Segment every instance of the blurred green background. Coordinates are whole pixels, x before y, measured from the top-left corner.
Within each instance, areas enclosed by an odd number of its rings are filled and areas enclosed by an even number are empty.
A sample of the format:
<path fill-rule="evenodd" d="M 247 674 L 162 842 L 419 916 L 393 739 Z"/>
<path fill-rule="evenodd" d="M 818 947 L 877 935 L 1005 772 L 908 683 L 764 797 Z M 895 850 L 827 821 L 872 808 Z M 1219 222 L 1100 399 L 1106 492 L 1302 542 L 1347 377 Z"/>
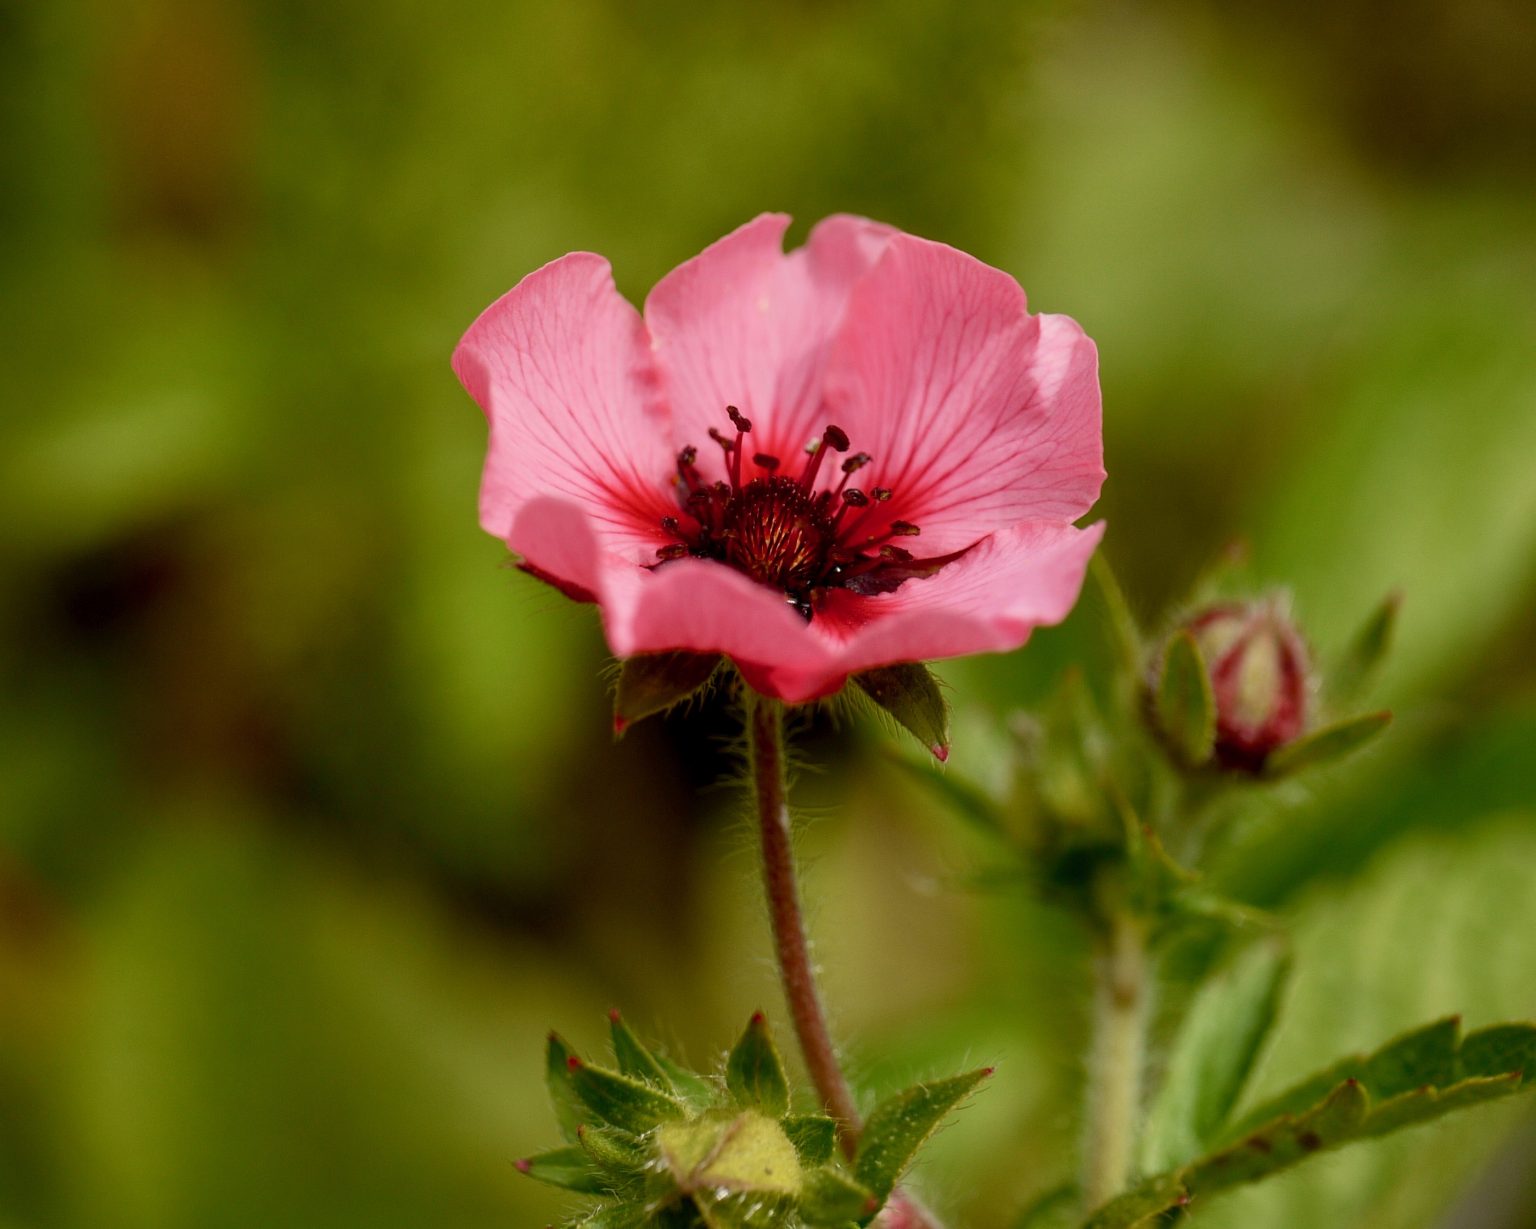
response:
<path fill-rule="evenodd" d="M 1227 539 L 1246 535 L 1262 577 L 1291 585 L 1314 642 L 1334 646 L 1389 587 L 1406 593 L 1400 648 L 1385 685 L 1400 718 L 1390 742 L 1351 770 L 1308 781 L 1250 827 L 1219 872 L 1226 885 L 1295 919 L 1303 963 L 1259 1093 L 1436 1013 L 1463 1010 L 1470 1025 L 1536 1011 L 1536 10 L 1522 0 L 1343 1 L 1309 15 L 1287 4 L 752 3 L 52 0 L 0 5 L 0 1228 L 119 1229 L 543 1225 L 566 1206 L 509 1162 L 554 1140 L 539 1073 L 546 1028 L 595 1048 L 608 1006 L 694 1062 L 710 1061 L 758 1004 L 782 1017 L 726 750 L 730 716 L 716 707 L 610 739 L 597 618 L 511 571 L 474 519 L 484 424 L 447 369 L 452 344 L 479 310 L 531 268 L 576 247 L 608 254 L 629 295 L 759 210 L 862 212 L 967 249 L 1019 276 L 1036 308 L 1074 314 L 1100 343 L 1106 412 L 1108 552 L 1140 609 L 1154 619 Z M 890 741 L 876 728 L 817 724 L 806 734 L 809 888 L 829 994 L 865 1092 L 985 1059 L 1000 1076 L 933 1148 L 926 1188 L 964 1224 L 1001 1229 L 1020 1200 L 1062 1178 L 1074 1140 L 1085 992 L 1082 940 L 1038 903 L 959 890 L 980 851 L 881 768 Z M 1532 1111 L 1514 1105 L 1340 1156 L 1199 1212 L 1200 1226 L 1532 1225 Z M 955 770 L 986 777 L 989 731 L 1095 645 L 1097 612 L 1089 605 L 1020 654 L 945 666 L 960 713 Z"/>

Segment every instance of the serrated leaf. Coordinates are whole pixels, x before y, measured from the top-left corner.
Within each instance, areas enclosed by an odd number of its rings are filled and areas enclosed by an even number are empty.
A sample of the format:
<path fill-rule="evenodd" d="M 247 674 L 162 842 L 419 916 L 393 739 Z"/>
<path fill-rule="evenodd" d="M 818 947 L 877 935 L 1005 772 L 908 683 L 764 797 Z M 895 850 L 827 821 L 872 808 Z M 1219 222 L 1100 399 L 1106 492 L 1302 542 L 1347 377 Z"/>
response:
<path fill-rule="evenodd" d="M 1190 1161 L 1216 1140 L 1240 1094 L 1274 1022 L 1282 989 L 1290 969 L 1290 957 L 1278 941 L 1270 940 L 1253 944 L 1231 965 L 1206 981 L 1193 998 L 1175 1041 L 1143 1134 L 1142 1169 L 1151 1173 Z"/>
<path fill-rule="evenodd" d="M 954 813 L 988 835 L 1006 839 L 1008 835 L 1001 806 L 977 786 L 963 779 L 953 770 L 940 770 L 928 763 L 916 763 L 902 755 L 892 753 L 890 761 L 949 806 Z"/>
<path fill-rule="evenodd" d="M 1085 1223 L 1085 1229 L 1130 1229 L 1187 1202 L 1188 1197 L 1177 1173 L 1155 1175 L 1141 1182 L 1094 1212 Z"/>
<path fill-rule="evenodd" d="M 642 1134 L 664 1121 L 682 1117 L 685 1112 L 681 1103 L 647 1084 L 627 1076 L 582 1062 L 573 1056 L 567 1060 L 571 1085 L 583 1106 L 600 1122 L 637 1134 Z"/>
<path fill-rule="evenodd" d="M 612 1189 L 612 1180 L 595 1166 L 584 1150 L 577 1146 L 565 1146 L 518 1160 L 514 1165 L 520 1173 L 551 1186 L 586 1194 L 604 1194 Z"/>
<path fill-rule="evenodd" d="M 880 1200 L 872 1191 L 840 1171 L 829 1166 L 822 1166 L 806 1172 L 799 1204 L 800 1214 L 807 1224 L 818 1229 L 837 1229 L 853 1221 L 859 1221 L 871 1215 L 878 1209 Z"/>
<path fill-rule="evenodd" d="M 1381 734 L 1391 722 L 1391 712 L 1381 711 L 1344 720 L 1310 732 L 1276 749 L 1265 762 L 1264 775 L 1270 778 L 1286 777 L 1343 758 L 1367 744 Z"/>
<path fill-rule="evenodd" d="M 860 1137 L 854 1168 L 855 1178 L 883 1200 L 887 1198 L 918 1150 L 948 1113 L 993 1072 L 990 1067 L 947 1079 L 916 1085 L 881 1102 L 871 1114 Z"/>
<path fill-rule="evenodd" d="M 723 659 L 717 654 L 699 654 L 684 652 L 664 652 L 630 657 L 621 662 L 615 690 L 614 707 L 615 734 L 621 734 L 633 723 L 682 703 L 703 688 Z"/>
<path fill-rule="evenodd" d="M 1326 684 L 1331 697 L 1336 701 L 1352 699 L 1362 693 L 1372 682 L 1392 647 L 1403 596 L 1395 591 L 1377 606 L 1352 640 L 1349 646 L 1327 678 Z"/>
<path fill-rule="evenodd" d="M 1159 1211 L 1146 1205 L 1164 1198 L 1163 1212 L 1191 1199 L 1268 1177 L 1315 1154 L 1424 1123 L 1454 1111 L 1498 1099 L 1532 1086 L 1522 1079 L 1522 1068 L 1463 1077 L 1469 1066 L 1485 1067 L 1529 1058 L 1536 1043 L 1536 1025 L 1505 1024 L 1470 1035 L 1470 1053 L 1463 1058 L 1456 1016 L 1405 1033 L 1369 1055 L 1351 1056 L 1270 1101 L 1243 1120 L 1227 1145 L 1187 1165 L 1156 1175 L 1095 1213 L 1087 1222 L 1091 1229 L 1121 1229 Z"/>
<path fill-rule="evenodd" d="M 949 711 L 937 681 L 927 666 L 919 663 L 905 663 L 862 672 L 853 676 L 853 680 L 868 697 L 915 737 L 932 754 L 941 761 L 947 759 L 949 751 Z"/>
<path fill-rule="evenodd" d="M 781 1121 L 781 1126 L 799 1156 L 802 1163 L 807 1166 L 818 1166 L 828 1161 L 834 1153 L 837 1135 L 837 1124 L 835 1120 L 823 1115 L 788 1116 Z"/>
<path fill-rule="evenodd" d="M 675 1092 L 671 1078 L 656 1058 L 622 1019 L 619 1011 L 611 1011 L 610 1016 L 610 1033 L 614 1055 L 622 1074 L 648 1082 L 667 1092 Z"/>
<path fill-rule="evenodd" d="M 1464 1037 L 1458 1052 L 1457 1071 L 1461 1078 L 1496 1076 L 1517 1071 L 1536 1079 L 1536 1025 L 1525 1023 L 1508 1023 L 1476 1030 Z"/>
<path fill-rule="evenodd" d="M 1186 767 L 1198 767 L 1207 763 L 1213 755 L 1215 732 L 1215 702 L 1210 679 L 1197 642 L 1191 632 L 1183 631 L 1171 636 L 1164 650 L 1161 669 L 1154 697 L 1154 708 L 1159 729 L 1174 757 Z"/>
<path fill-rule="evenodd" d="M 584 1108 L 571 1082 L 569 1064 L 571 1050 L 555 1032 L 548 1034 L 546 1050 L 546 1084 L 562 1136 L 571 1144 L 577 1143 L 576 1128 L 584 1116 Z"/>
<path fill-rule="evenodd" d="M 783 1117 L 789 1110 L 789 1087 L 782 1061 L 774 1044 L 763 1013 L 758 1011 L 751 1018 L 741 1037 L 729 1055 L 726 1068 L 726 1087 L 742 1108 L 756 1109 L 774 1118 Z"/>

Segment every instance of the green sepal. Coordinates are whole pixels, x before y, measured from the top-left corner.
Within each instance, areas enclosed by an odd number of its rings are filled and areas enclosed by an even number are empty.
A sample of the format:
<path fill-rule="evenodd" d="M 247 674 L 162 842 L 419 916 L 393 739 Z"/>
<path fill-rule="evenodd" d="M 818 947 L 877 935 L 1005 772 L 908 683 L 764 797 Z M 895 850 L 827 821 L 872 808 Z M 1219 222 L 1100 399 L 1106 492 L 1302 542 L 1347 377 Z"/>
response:
<path fill-rule="evenodd" d="M 643 1134 L 662 1122 L 682 1117 L 685 1112 L 681 1102 L 640 1081 L 613 1071 L 589 1065 L 573 1056 L 567 1060 L 571 1085 L 581 1102 L 599 1122 L 636 1134 Z"/>
<path fill-rule="evenodd" d="M 1251 944 L 1232 964 L 1205 981 L 1192 1000 L 1177 1035 L 1142 1135 L 1142 1171 L 1155 1172 L 1185 1163 L 1215 1143 L 1241 1093 L 1274 1022 L 1291 963 L 1289 953 L 1279 941 L 1272 939 Z"/>
<path fill-rule="evenodd" d="M 718 1102 L 717 1086 L 710 1080 L 691 1071 L 661 1053 L 652 1055 L 666 1075 L 677 1096 L 691 1109 L 700 1110 L 708 1108 Z"/>
<path fill-rule="evenodd" d="M 607 1128 L 584 1124 L 577 1129 L 580 1150 L 598 1170 L 613 1179 L 638 1179 L 643 1177 L 650 1160 L 648 1152 L 637 1143 L 633 1136 Z"/>
<path fill-rule="evenodd" d="M 853 680 L 872 702 L 889 714 L 897 723 L 907 730 L 933 755 L 943 762 L 949 755 L 949 710 L 937 680 L 928 667 L 920 663 L 905 663 L 871 670 L 854 675 Z"/>
<path fill-rule="evenodd" d="M 1386 710 L 1350 718 L 1312 731 L 1278 748 L 1268 756 L 1264 766 L 1264 775 L 1271 778 L 1288 776 L 1341 758 L 1352 753 L 1378 736 L 1391 722 L 1392 714 Z"/>
<path fill-rule="evenodd" d="M 1370 615 L 1326 679 L 1326 685 L 1331 699 L 1339 701 L 1354 699 L 1369 687 L 1392 648 L 1403 596 L 1395 591 L 1382 601 Z"/>
<path fill-rule="evenodd" d="M 612 1189 L 612 1180 L 595 1166 L 585 1151 L 580 1146 L 565 1146 L 518 1160 L 515 1165 L 519 1172 L 545 1184 L 584 1194 L 605 1194 Z"/>
<path fill-rule="evenodd" d="M 656 1136 L 657 1147 L 678 1189 L 685 1192 L 707 1190 L 754 1194 L 761 1198 L 794 1198 L 801 1192 L 802 1173 L 799 1157 L 777 1121 L 749 1109 L 730 1118 L 712 1117 L 664 1124 Z"/>
<path fill-rule="evenodd" d="M 589 1215 L 572 1223 L 571 1229 L 646 1229 L 653 1224 L 650 1211 L 645 1204 L 636 1202 L 602 1206 Z"/>
<path fill-rule="evenodd" d="M 569 1062 L 573 1052 L 555 1032 L 548 1034 L 546 1050 L 546 1084 L 562 1136 L 571 1145 L 577 1142 L 576 1128 L 587 1114 L 572 1084 Z"/>
<path fill-rule="evenodd" d="M 1191 632 L 1183 631 L 1171 636 L 1165 647 L 1153 701 L 1158 728 L 1174 758 L 1186 768 L 1199 768 L 1210 761 L 1214 751 L 1216 706 L 1210 678 L 1198 644 Z"/>
<path fill-rule="evenodd" d="M 789 1110 L 789 1087 L 782 1061 L 770 1035 L 764 1014 L 758 1011 L 751 1018 L 741 1037 L 729 1055 L 726 1068 L 727 1087 L 737 1104 L 747 1109 L 755 1109 L 775 1118 L 783 1117 Z"/>
<path fill-rule="evenodd" d="M 984 1068 L 954 1077 L 913 1086 L 881 1102 L 870 1115 L 862 1133 L 853 1166 L 856 1179 L 883 1200 L 887 1198 L 918 1150 L 948 1113 L 992 1073 L 992 1068 Z"/>
<path fill-rule="evenodd" d="M 835 1120 L 824 1115 L 786 1116 L 780 1124 L 800 1158 L 802 1164 L 809 1167 L 822 1165 L 832 1157 L 836 1145 L 837 1125 Z"/>
<path fill-rule="evenodd" d="M 809 1170 L 805 1175 L 799 1206 L 801 1216 L 807 1225 L 822 1229 L 839 1229 L 851 1222 L 863 1221 L 873 1216 L 878 1210 L 882 1201 L 876 1194 L 844 1173 L 828 1165 Z"/>
<path fill-rule="evenodd" d="M 1135 679 L 1142 669 L 1144 650 L 1140 632 L 1123 590 L 1101 550 L 1092 555 L 1087 574 L 1097 592 L 1104 611 L 1108 634 L 1117 670 L 1125 679 Z"/>
<path fill-rule="evenodd" d="M 723 659 L 720 655 L 683 652 L 665 652 L 634 656 L 621 661 L 614 695 L 614 731 L 620 736 L 635 722 L 678 705 L 700 691 L 708 682 Z"/>
<path fill-rule="evenodd" d="M 670 1076 L 657 1059 L 623 1020 L 619 1012 L 615 1010 L 610 1012 L 610 1031 L 612 1048 L 621 1073 L 654 1085 L 666 1092 L 677 1092 Z"/>
<path fill-rule="evenodd" d="M 1147 1222 L 1163 1213 L 1187 1204 L 1190 1199 L 1177 1172 L 1155 1175 L 1142 1181 L 1093 1212 L 1084 1224 L 1084 1229 L 1129 1229 Z"/>

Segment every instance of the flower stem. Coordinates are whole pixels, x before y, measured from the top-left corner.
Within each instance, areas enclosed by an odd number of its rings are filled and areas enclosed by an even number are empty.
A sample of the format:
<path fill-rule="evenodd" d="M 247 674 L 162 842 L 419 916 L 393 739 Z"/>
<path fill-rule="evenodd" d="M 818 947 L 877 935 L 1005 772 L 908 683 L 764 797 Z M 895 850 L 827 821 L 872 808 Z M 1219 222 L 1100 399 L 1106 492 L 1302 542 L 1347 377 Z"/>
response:
<path fill-rule="evenodd" d="M 1093 1047 L 1090 1061 L 1082 1188 L 1086 1209 L 1093 1210 L 1123 1190 L 1131 1174 L 1144 1067 L 1150 983 L 1145 923 L 1121 908 L 1110 913 L 1095 961 L 1095 985 L 1093 1011 Z"/>
<path fill-rule="evenodd" d="M 794 867 L 788 806 L 782 704 L 748 689 L 748 737 L 750 773 L 760 836 L 765 887 L 776 954 L 785 995 L 807 1070 L 826 1108 L 838 1122 L 839 1137 L 845 1152 L 852 1155 L 862 1123 L 835 1053 L 811 962 Z"/>

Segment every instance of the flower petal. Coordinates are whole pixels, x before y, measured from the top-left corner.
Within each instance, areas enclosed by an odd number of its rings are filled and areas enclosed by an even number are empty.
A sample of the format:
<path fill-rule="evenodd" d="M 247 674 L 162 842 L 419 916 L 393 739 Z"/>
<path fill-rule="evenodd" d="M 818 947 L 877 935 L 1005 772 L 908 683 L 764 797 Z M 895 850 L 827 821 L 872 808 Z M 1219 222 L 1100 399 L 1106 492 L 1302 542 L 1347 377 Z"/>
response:
<path fill-rule="evenodd" d="M 699 444 L 702 458 L 716 464 L 720 455 L 708 447 L 708 429 L 728 430 L 724 408 L 734 404 L 755 424 L 747 453 L 772 452 L 790 468 L 807 442 L 825 427 L 822 380 L 827 349 L 843 316 L 851 288 L 874 264 L 885 244 L 897 231 L 860 218 L 834 215 L 815 226 L 805 246 L 786 255 L 781 244 L 790 219 L 784 214 L 764 214 L 729 234 L 665 276 L 646 299 L 645 312 L 666 394 L 674 415 L 675 444 Z"/>
<path fill-rule="evenodd" d="M 1075 520 L 1092 506 L 1103 480 L 1096 349 L 1075 322 L 1064 316 L 1028 316 L 1024 292 L 1012 277 L 946 245 L 900 234 L 889 241 L 877 266 L 856 284 L 827 365 L 827 398 L 832 415 L 861 449 L 874 455 L 863 485 L 891 487 L 895 495 L 868 524 L 876 532 L 890 519 L 909 520 L 922 528 L 921 554 L 934 555 L 962 548 L 1005 526 L 1026 520 Z"/>
<path fill-rule="evenodd" d="M 1103 521 L 1084 529 L 1052 522 L 1029 522 L 998 531 L 931 578 L 908 581 L 890 595 L 862 598 L 844 591 L 833 593 L 824 617 L 817 617 L 825 633 L 840 631 L 846 640 L 837 656 L 840 668 L 851 673 L 903 661 L 929 661 L 972 653 L 1008 651 L 1022 646 L 1034 628 L 1059 623 L 1071 610 L 1079 594 L 1087 564 L 1104 531 Z"/>
<path fill-rule="evenodd" d="M 480 491 L 480 520 L 486 530 L 506 539 L 524 506 L 539 494 L 574 501 L 586 509 L 605 549 L 620 551 L 634 562 L 650 559 L 663 537 L 658 518 L 676 508 L 665 483 L 673 465 L 665 414 L 658 402 L 648 338 L 638 312 L 617 293 L 608 261 L 591 253 L 573 253 L 540 268 L 485 310 L 464 335 L 453 355 L 453 370 L 490 420 L 490 443 Z"/>

